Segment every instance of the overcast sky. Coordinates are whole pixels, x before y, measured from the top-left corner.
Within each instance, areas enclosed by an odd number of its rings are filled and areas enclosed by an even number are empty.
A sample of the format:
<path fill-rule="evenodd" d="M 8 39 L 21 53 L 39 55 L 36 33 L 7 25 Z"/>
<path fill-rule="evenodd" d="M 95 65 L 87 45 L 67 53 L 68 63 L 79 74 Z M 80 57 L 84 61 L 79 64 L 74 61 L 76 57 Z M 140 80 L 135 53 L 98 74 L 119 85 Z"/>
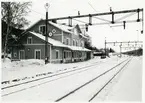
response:
<path fill-rule="evenodd" d="M 79 10 L 80 12 L 80 14 L 88 14 L 95 13 L 108 12 L 110 11 L 110 7 L 112 7 L 112 10 L 116 11 L 125 10 L 135 9 L 139 8 L 143 8 L 143 4 L 144 4 L 143 0 L 33 0 L 32 5 L 31 13 L 27 17 L 30 22 L 31 20 L 30 25 L 31 25 L 39 20 L 39 19 L 44 18 L 45 18 L 45 10 L 44 6 L 47 1 L 50 5 L 48 12 L 49 12 L 49 18 L 62 17 L 66 16 L 77 15 Z M 140 34 L 141 27 L 141 23 L 132 23 L 128 24 L 127 22 L 126 27 L 125 31 L 122 26 L 118 27 L 109 27 L 113 25 L 101 25 L 89 26 L 89 29 L 88 34 L 91 36 L 93 45 L 99 48 L 103 48 L 104 46 L 104 41 L 106 36 L 107 41 L 126 41 L 143 40 L 143 34 Z M 107 45 L 107 47 L 112 47 L 116 50 L 118 51 L 119 46 Z M 132 16 L 127 20 L 137 19 L 137 14 L 136 14 Z M 108 16 L 100 16 L 100 18 L 111 20 L 112 19 Z M 123 14 L 115 18 L 115 19 L 125 15 L 127 14 Z M 81 20 L 86 21 L 86 19 L 78 19 Z M 118 25 L 122 25 L 120 24 L 115 24 Z"/>

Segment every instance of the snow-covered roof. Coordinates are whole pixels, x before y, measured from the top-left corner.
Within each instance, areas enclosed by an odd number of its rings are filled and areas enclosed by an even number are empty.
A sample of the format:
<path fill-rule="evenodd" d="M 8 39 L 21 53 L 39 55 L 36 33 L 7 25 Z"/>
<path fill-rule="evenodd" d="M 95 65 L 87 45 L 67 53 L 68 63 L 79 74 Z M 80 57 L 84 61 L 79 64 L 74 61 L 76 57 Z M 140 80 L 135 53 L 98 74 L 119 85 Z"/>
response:
<path fill-rule="evenodd" d="M 68 46 L 71 50 L 82 51 L 92 51 L 86 48 L 74 46 Z"/>
<path fill-rule="evenodd" d="M 59 41 L 53 39 L 48 37 L 48 42 L 53 45 L 55 46 L 62 47 L 66 47 L 66 45 L 65 45 Z M 44 36 L 41 34 L 29 31 L 30 33 L 45 41 L 45 36 Z"/>
<path fill-rule="evenodd" d="M 58 28 L 59 29 L 60 29 L 68 33 L 73 33 L 67 29 L 72 29 L 70 28 L 69 27 L 58 24 L 54 23 L 51 21 L 49 21 L 49 25 L 50 24 Z M 45 19 L 41 19 L 39 20 L 35 23 L 34 24 L 27 28 L 27 30 L 34 26 L 35 25 L 39 22 L 44 20 Z"/>
<path fill-rule="evenodd" d="M 50 24 L 64 31 L 68 33 L 73 33 L 67 29 L 69 29 L 69 28 L 63 25 L 57 24 L 50 21 L 49 20 L 49 24 Z"/>
<path fill-rule="evenodd" d="M 56 24 L 62 27 L 62 28 L 70 31 L 71 30 L 75 27 L 73 26 L 69 26 L 65 24 L 58 24 L 60 23 Z"/>
<path fill-rule="evenodd" d="M 81 33 L 80 34 L 81 36 L 85 38 L 89 38 L 88 37 Z"/>
<path fill-rule="evenodd" d="M 78 24 L 74 26 L 71 27 L 66 25 L 54 23 L 51 21 L 49 21 L 49 25 L 50 24 L 59 29 L 65 32 L 73 34 L 72 33 L 74 32 L 70 31 L 76 27 L 78 27 L 82 33 L 83 33 L 81 29 Z M 28 26 L 27 30 L 23 31 L 25 32 L 29 29 L 35 25 L 39 22 L 45 19 L 41 19 L 35 23 L 29 27 Z M 87 38 L 89 36 L 86 34 L 81 34 L 83 37 Z"/>
<path fill-rule="evenodd" d="M 66 45 L 62 43 L 59 41 L 55 40 L 51 38 L 48 38 L 48 42 L 54 46 L 60 47 L 64 47 L 72 50 L 81 51 L 91 51 L 91 50 L 81 47 L 72 46 Z M 44 36 L 41 34 L 29 31 L 30 33 L 45 41 L 45 36 Z"/>

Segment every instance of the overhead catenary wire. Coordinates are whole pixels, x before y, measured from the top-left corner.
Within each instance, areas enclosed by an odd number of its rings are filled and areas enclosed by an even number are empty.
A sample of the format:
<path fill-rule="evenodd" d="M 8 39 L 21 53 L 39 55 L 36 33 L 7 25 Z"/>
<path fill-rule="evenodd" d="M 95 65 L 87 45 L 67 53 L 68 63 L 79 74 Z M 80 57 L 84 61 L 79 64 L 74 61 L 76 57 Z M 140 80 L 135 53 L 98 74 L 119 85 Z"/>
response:
<path fill-rule="evenodd" d="M 72 18 L 80 18 L 89 17 L 90 15 L 93 16 L 101 16 L 112 15 L 112 12 L 104 12 L 102 13 L 88 14 L 83 15 L 79 15 L 75 16 L 77 15 L 73 16 L 62 17 L 54 18 L 50 18 L 49 21 L 54 20 L 62 20 Z M 136 12 L 139 10 L 139 12 L 143 11 L 143 9 L 132 9 L 134 10 L 129 10 L 117 11 L 113 11 L 113 14 L 123 14 L 127 13 Z"/>
<path fill-rule="evenodd" d="M 96 17 L 92 17 L 103 21 L 111 22 L 110 21 L 103 18 Z M 97 11 L 92 5 L 89 1 L 88 3 L 95 12 L 97 13 Z"/>
<path fill-rule="evenodd" d="M 75 19 L 73 17 L 73 20 L 80 22 L 87 24 L 89 23 L 86 22 L 81 20 Z"/>
<path fill-rule="evenodd" d="M 110 21 L 103 18 L 99 18 L 96 16 L 103 15 L 108 15 L 105 13 L 100 13 L 98 14 L 90 14 L 92 18 L 95 18 L 106 22 L 96 23 L 92 23 L 92 25 L 105 25 L 105 24 L 109 25 L 109 27 L 113 28 L 110 26 Z M 119 18 L 115 20 L 115 24 L 119 22 L 120 24 L 121 23 L 124 21 L 122 21 L 120 22 L 119 21 L 135 14 L 136 14 L 136 10 L 128 10 L 124 11 L 119 11 L 113 12 L 117 14 L 125 12 L 124 13 L 134 12 L 130 14 L 123 17 Z M 80 15 L 78 16 L 70 16 L 72 19 L 82 23 L 89 24 L 87 22 L 80 20 L 79 20 L 75 18 L 87 17 L 87 15 Z M 66 17 L 62 17 L 60 18 L 55 18 L 49 19 L 50 21 L 55 20 L 69 19 Z M 45 16 L 45 14 L 43 14 L 34 10 L 31 9 L 32 11 L 40 15 Z M 96 11 L 93 6 L 89 3 L 89 4 L 93 9 L 94 10 Z M 143 9 L 139 9 L 141 12 L 142 10 L 142 18 L 143 16 Z M 143 18 L 142 20 L 142 30 L 144 25 L 143 22 Z M 126 23 L 131 22 L 131 21 L 127 20 Z M 108 14 L 110 14 L 109 11 Z M 132 21 L 134 22 L 135 22 L 137 21 Z M 82 26 L 84 26 L 83 24 Z M 81 24 L 80 25 L 81 27 Z"/>
<path fill-rule="evenodd" d="M 97 19 L 107 22 L 111 23 L 110 22 L 112 21 L 109 21 L 109 20 L 97 17 L 94 16 L 93 18 Z"/>
<path fill-rule="evenodd" d="M 109 24 L 106 24 L 113 30 L 114 30 L 110 25 L 110 21 L 103 18 L 101 18 L 94 16 L 96 17 L 92 17 L 106 22 L 109 22 Z M 91 5 L 88 1 L 88 3 L 92 8 L 96 13 L 97 11 L 92 5 L 92 3 Z"/>
<path fill-rule="evenodd" d="M 104 22 L 101 22 L 97 23 L 92 23 L 92 27 L 94 25 L 102 25 L 111 24 L 109 23 Z M 133 23 L 137 21 L 135 20 L 130 20 L 126 21 L 126 23 Z M 117 21 L 119 22 L 115 22 L 115 24 L 122 24 L 123 21 Z M 80 26 L 84 26 L 82 25 L 80 24 Z M 142 20 L 142 19 L 141 18 L 141 20 Z"/>
<path fill-rule="evenodd" d="M 92 17 L 103 21 L 111 22 L 110 21 L 103 18 L 96 17 Z M 92 5 L 89 1 L 88 3 L 95 12 L 97 13 L 97 11 Z"/>
<path fill-rule="evenodd" d="M 115 20 L 115 21 L 119 21 L 131 16 L 137 13 L 130 13 L 132 14 L 128 14 L 122 17 Z"/>
<path fill-rule="evenodd" d="M 30 10 L 40 15 L 45 16 L 45 14 L 38 12 L 32 9 Z"/>

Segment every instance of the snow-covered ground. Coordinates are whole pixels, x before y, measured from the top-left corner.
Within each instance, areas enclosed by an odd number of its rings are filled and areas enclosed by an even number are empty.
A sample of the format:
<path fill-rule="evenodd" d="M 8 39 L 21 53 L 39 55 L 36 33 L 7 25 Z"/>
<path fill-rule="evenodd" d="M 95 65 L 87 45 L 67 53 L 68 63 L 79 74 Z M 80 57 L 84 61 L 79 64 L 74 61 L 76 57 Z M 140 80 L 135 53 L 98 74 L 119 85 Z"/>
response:
<path fill-rule="evenodd" d="M 74 63 L 66 64 L 49 64 L 45 65 L 44 66 L 43 61 L 38 61 L 34 60 L 26 61 L 13 62 L 11 63 L 13 64 L 9 63 L 14 66 L 14 64 L 18 63 L 20 63 L 16 65 L 18 66 L 18 71 L 14 68 L 9 68 L 12 66 L 5 66 L 7 71 L 8 72 L 14 75 L 15 78 L 30 77 L 34 77 L 31 79 L 38 78 L 36 75 L 37 74 L 45 73 L 52 72 L 46 75 L 48 75 L 57 74 L 55 73 L 60 73 L 71 70 L 77 70 L 75 71 L 60 75 L 49 78 L 44 79 L 30 83 L 2 90 L 2 100 L 7 101 L 11 100 L 9 101 L 15 100 L 13 101 L 23 100 L 30 101 L 28 100 L 41 101 L 54 101 L 67 93 L 68 93 L 75 89 L 81 85 L 87 82 L 93 78 L 107 70 L 126 59 L 128 57 L 122 57 L 121 59 L 117 57 L 113 56 L 113 57 L 105 59 L 95 58 L 91 60 L 83 62 Z M 133 60 L 129 66 L 124 69 L 121 73 L 115 80 L 115 82 L 112 82 L 110 86 L 106 88 L 104 93 L 100 94 L 99 98 L 101 98 L 99 100 L 103 101 L 108 100 L 113 100 L 118 97 L 119 101 L 123 100 L 127 100 L 123 98 L 120 98 L 120 96 L 124 95 L 125 92 L 120 94 L 117 92 L 119 87 L 119 91 L 126 91 L 126 85 L 123 84 L 126 83 L 128 88 L 129 87 L 135 83 L 137 83 L 133 81 L 139 80 L 137 82 L 138 86 L 134 86 L 129 90 L 127 95 L 138 95 L 138 99 L 134 99 L 134 97 L 132 100 L 140 100 L 141 96 L 141 92 L 140 94 L 141 88 L 141 78 L 139 77 L 141 72 L 141 66 L 138 72 L 137 69 L 130 70 L 136 65 L 142 65 L 141 62 L 136 62 L 136 60 L 141 61 L 142 61 L 142 57 L 134 59 Z M 107 81 L 113 73 L 111 73 L 106 75 L 101 79 L 99 81 L 99 79 L 95 82 L 91 83 L 87 86 L 81 89 L 79 90 L 81 91 L 75 93 L 69 97 L 63 100 L 66 101 L 86 101 L 96 92 L 97 88 L 101 88 L 99 86 L 103 85 L 105 81 Z M 78 69 L 82 67 L 88 66 L 89 65 L 93 65 L 90 67 L 88 67 L 84 69 Z M 11 76 L 9 76 L 9 78 L 7 77 L 8 79 L 12 80 Z M 96 97 L 93 101 L 98 100 Z M 132 79 L 131 83 L 128 82 Z M 133 97 L 131 96 L 130 96 L 130 100 Z M 134 76 L 134 78 L 131 78 L 131 76 Z M 129 91 L 133 91 L 130 94 Z M 115 96 L 113 96 L 109 94 L 113 94 Z M 14 83 L 10 83 L 9 85 L 13 84 Z M 45 75 L 47 74 L 43 75 L 41 76 L 47 76 Z M 137 94 L 132 94 L 135 92 Z M 124 80 L 128 80 L 129 81 L 124 81 Z M 14 71 L 10 71 L 13 70 L 14 69 Z M 25 72 L 25 74 L 22 73 Z M 4 78 L 4 73 L 3 76 Z M 28 79 L 24 80 L 25 81 Z M 131 90 L 134 89 L 136 90 Z M 10 95 L 8 94 L 11 93 Z"/>
<path fill-rule="evenodd" d="M 104 62 L 109 59 L 113 60 L 117 60 L 118 58 L 119 57 L 114 57 L 105 59 L 101 59 L 98 57 L 96 57 L 92 59 L 87 61 L 74 63 L 62 64 L 49 64 L 45 65 L 43 60 L 34 60 L 36 59 L 28 60 L 14 61 L 12 62 L 8 59 L 7 58 L 5 62 L 2 62 L 2 87 L 3 87 L 14 84 L 20 83 L 26 81 L 28 81 L 39 78 L 41 77 L 41 78 L 49 75 L 53 75 L 57 73 L 65 72 L 71 70 L 76 69 L 90 65 L 92 65 L 94 63 L 100 62 Z"/>
<path fill-rule="evenodd" d="M 110 87 L 108 92 L 104 98 L 105 101 L 123 101 L 138 102 L 136 101 L 141 102 L 142 100 L 142 65 L 143 67 L 142 63 L 142 59 L 144 58 L 140 57 L 135 57 L 131 62 L 129 66 L 128 64 L 128 67 L 124 69 L 125 70 L 116 77 L 118 78 L 116 78 L 112 81 L 112 85 Z"/>
<path fill-rule="evenodd" d="M 2 81 L 9 81 L 11 82 L 6 84 L 8 84 L 12 83 L 12 80 L 17 79 L 18 79 L 17 83 L 18 82 L 22 80 L 25 81 L 23 80 L 33 79 L 37 77 L 44 76 L 50 74 L 57 73 L 63 71 L 69 70 L 70 69 L 74 69 L 81 66 L 85 66 L 91 63 L 99 61 L 99 59 L 98 58 L 94 58 L 94 59 L 84 62 L 64 64 L 49 64 L 45 65 L 43 60 L 34 60 L 36 59 L 28 60 L 14 61 L 12 62 L 8 59 L 7 58 L 5 62 L 2 62 Z"/>

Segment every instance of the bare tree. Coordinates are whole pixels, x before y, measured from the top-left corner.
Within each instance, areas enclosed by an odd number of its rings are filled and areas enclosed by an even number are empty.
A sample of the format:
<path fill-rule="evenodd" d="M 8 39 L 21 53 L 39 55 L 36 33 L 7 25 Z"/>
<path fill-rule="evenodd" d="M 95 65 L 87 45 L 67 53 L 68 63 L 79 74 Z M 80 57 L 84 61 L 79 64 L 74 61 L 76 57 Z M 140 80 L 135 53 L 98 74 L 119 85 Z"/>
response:
<path fill-rule="evenodd" d="M 1 12 L 2 16 L 2 20 L 7 23 L 6 33 L 4 41 L 5 42 L 4 45 L 4 51 L 3 49 L 4 55 L 4 61 L 5 59 L 5 58 L 7 50 L 8 40 L 8 36 L 9 36 L 11 31 L 11 27 L 19 28 L 23 28 L 24 26 L 29 24 L 28 20 L 25 19 L 25 15 L 26 17 L 27 15 L 30 11 L 31 2 L 1 2 L 1 6 L 2 8 Z"/>

